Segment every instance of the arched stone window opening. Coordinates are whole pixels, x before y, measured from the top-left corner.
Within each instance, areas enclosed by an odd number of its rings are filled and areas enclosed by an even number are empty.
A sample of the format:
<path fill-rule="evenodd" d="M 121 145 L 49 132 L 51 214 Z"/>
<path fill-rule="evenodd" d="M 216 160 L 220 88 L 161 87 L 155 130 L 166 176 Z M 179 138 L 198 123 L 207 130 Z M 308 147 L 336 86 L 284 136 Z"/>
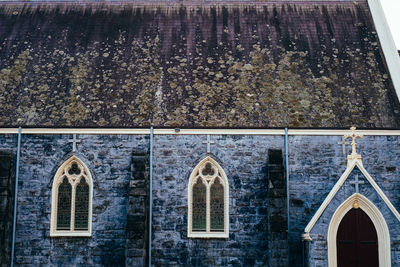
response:
<path fill-rule="evenodd" d="M 228 238 L 229 234 L 229 187 L 227 178 L 225 173 L 219 164 L 210 157 L 206 157 L 193 170 L 189 180 L 188 193 L 188 237 L 199 238 Z"/>
<path fill-rule="evenodd" d="M 91 236 L 92 205 L 93 185 L 90 172 L 84 163 L 80 159 L 75 156 L 73 156 L 63 163 L 57 171 L 53 181 L 52 194 L 51 226 L 50 233 L 51 236 Z"/>

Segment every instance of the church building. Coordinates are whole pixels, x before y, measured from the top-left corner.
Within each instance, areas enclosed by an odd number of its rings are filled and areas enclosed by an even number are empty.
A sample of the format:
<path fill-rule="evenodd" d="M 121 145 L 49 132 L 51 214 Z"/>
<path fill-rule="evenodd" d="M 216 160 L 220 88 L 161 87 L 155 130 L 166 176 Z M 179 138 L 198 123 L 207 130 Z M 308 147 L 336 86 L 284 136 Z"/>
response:
<path fill-rule="evenodd" d="M 400 265 L 400 58 L 393 41 L 379 0 L 226 0 L 76 1 L 29 0 L 0 2 L 0 266 L 202 266 L 387 267 Z"/>

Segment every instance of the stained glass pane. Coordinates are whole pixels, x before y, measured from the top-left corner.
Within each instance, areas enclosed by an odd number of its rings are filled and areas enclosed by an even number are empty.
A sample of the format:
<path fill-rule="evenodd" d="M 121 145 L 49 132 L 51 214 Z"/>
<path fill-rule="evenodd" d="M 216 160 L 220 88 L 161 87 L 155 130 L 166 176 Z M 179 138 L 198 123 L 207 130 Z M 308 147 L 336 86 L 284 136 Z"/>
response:
<path fill-rule="evenodd" d="M 71 212 L 71 207 L 72 187 L 70 183 L 69 183 L 67 178 L 65 176 L 63 180 L 58 189 L 57 222 L 57 230 L 70 230 Z"/>
<path fill-rule="evenodd" d="M 192 231 L 206 231 L 206 186 L 203 184 L 201 179 L 199 178 L 196 183 L 193 187 L 193 191 L 192 212 Z"/>
<path fill-rule="evenodd" d="M 74 223 L 75 230 L 88 230 L 88 223 L 89 201 L 89 187 L 84 178 L 82 177 L 79 183 L 76 188 L 75 207 L 75 225 Z"/>
<path fill-rule="evenodd" d="M 224 189 L 222 185 L 220 183 L 219 179 L 217 178 L 212 186 L 211 185 L 210 192 L 210 230 L 216 232 L 223 232 L 224 230 Z"/>

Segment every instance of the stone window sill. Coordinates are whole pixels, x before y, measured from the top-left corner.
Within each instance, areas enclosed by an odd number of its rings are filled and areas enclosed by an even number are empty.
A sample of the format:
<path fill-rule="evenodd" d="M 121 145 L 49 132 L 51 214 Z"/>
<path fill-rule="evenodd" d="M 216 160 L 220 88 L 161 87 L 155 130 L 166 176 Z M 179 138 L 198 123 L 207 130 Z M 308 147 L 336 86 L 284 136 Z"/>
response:
<path fill-rule="evenodd" d="M 225 239 L 229 238 L 229 234 L 227 233 L 189 233 L 188 236 L 188 238 L 218 238 Z"/>
<path fill-rule="evenodd" d="M 50 237 L 91 237 L 91 233 L 87 232 L 67 232 L 57 231 L 59 232 L 52 233 L 51 232 Z"/>

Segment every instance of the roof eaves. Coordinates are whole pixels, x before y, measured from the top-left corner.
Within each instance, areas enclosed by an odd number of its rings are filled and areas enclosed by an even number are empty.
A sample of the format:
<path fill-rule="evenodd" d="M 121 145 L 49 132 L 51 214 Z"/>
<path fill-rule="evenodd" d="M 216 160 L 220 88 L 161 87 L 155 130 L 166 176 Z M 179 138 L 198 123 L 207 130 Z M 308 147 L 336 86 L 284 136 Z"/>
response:
<path fill-rule="evenodd" d="M 377 33 L 379 38 L 384 55 L 393 84 L 397 96 L 400 102 L 400 58 L 393 38 L 391 34 L 389 26 L 385 16 L 385 14 L 379 0 L 368 0 L 368 2 Z"/>

